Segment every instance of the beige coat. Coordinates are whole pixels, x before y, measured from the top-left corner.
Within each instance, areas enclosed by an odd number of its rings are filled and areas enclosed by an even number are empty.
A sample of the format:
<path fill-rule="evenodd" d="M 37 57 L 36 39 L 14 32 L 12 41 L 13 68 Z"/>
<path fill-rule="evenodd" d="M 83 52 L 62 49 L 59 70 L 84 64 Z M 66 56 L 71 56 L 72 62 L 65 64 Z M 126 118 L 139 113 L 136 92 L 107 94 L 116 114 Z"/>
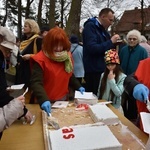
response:
<path fill-rule="evenodd" d="M 14 121 L 22 115 L 23 115 L 24 111 L 23 110 L 24 106 L 21 101 L 17 100 L 18 99 L 13 99 L 13 100 L 8 103 L 8 104 L 1 108 L 0 109 L 0 132 L 1 132 L 5 129 L 9 127 Z"/>

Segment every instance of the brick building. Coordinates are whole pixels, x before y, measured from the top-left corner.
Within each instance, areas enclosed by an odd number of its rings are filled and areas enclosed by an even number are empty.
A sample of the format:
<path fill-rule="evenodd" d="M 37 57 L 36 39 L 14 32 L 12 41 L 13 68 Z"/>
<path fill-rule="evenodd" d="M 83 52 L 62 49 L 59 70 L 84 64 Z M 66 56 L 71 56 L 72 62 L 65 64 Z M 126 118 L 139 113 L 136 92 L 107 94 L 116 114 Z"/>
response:
<path fill-rule="evenodd" d="M 147 39 L 150 39 L 150 5 L 148 8 L 144 8 L 143 10 L 137 8 L 137 7 L 133 10 L 128 10 L 124 11 L 124 12 L 121 18 L 118 22 L 117 24 L 112 27 L 113 31 L 112 32 L 118 33 L 123 39 L 129 31 L 133 29 L 135 29 L 139 30 L 142 34 L 146 36 Z"/>

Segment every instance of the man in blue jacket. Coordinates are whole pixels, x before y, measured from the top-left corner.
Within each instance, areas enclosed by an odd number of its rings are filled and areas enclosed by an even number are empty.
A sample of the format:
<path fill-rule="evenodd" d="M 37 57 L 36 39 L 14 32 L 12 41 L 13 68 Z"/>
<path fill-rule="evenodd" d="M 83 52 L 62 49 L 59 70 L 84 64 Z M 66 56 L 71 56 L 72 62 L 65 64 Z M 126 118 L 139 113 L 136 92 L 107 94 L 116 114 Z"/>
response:
<path fill-rule="evenodd" d="M 105 8 L 100 11 L 98 19 L 96 16 L 87 20 L 84 24 L 83 35 L 83 59 L 85 72 L 86 90 L 88 92 L 92 92 L 97 95 L 97 91 L 100 78 L 102 72 L 104 71 L 105 67 L 104 55 L 106 51 L 110 49 L 115 48 L 117 41 L 120 38 L 118 34 L 116 34 L 111 37 L 107 31 L 107 30 L 111 24 L 112 25 L 114 21 L 114 12 L 109 8 Z"/>

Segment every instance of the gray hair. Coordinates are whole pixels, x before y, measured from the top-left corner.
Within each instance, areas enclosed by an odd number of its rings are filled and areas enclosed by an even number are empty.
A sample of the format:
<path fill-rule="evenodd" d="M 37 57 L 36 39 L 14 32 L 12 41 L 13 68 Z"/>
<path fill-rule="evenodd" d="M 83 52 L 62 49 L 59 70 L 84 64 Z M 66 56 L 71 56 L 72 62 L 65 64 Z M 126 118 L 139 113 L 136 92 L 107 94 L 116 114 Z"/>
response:
<path fill-rule="evenodd" d="M 147 43 L 147 40 L 145 36 L 143 35 L 141 35 L 141 42 L 145 43 L 146 41 Z"/>
<path fill-rule="evenodd" d="M 129 36 L 133 35 L 137 37 L 139 43 L 140 41 L 141 43 L 141 34 L 138 30 L 134 29 L 130 31 L 129 31 L 126 37 L 128 41 L 129 37 Z"/>

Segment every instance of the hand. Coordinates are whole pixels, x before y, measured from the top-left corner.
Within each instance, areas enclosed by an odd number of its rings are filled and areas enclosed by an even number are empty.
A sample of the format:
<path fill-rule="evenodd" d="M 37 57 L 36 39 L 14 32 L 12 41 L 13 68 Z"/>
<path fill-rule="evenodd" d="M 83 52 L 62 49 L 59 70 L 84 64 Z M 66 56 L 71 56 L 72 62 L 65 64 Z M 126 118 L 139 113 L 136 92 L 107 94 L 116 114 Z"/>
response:
<path fill-rule="evenodd" d="M 116 34 L 112 36 L 111 39 L 112 43 L 117 43 L 117 42 L 120 38 L 121 37 L 117 34 Z"/>
<path fill-rule="evenodd" d="M 143 84 L 138 84 L 134 87 L 133 92 L 133 97 L 138 100 L 142 102 L 145 102 L 147 99 L 149 95 L 149 89 Z"/>
<path fill-rule="evenodd" d="M 33 115 L 29 110 L 28 110 L 25 116 L 24 117 L 27 123 L 30 123 L 32 121 Z"/>
<path fill-rule="evenodd" d="M 25 105 L 25 97 L 22 95 L 16 98 L 16 99 L 22 102 L 23 105 Z"/>
<path fill-rule="evenodd" d="M 81 93 L 82 95 L 84 91 L 85 93 L 85 88 L 84 87 L 81 87 L 78 89 Z"/>
<path fill-rule="evenodd" d="M 26 54 L 22 56 L 23 60 L 29 60 L 31 55 L 32 54 Z"/>
<path fill-rule="evenodd" d="M 110 80 L 115 78 L 115 75 L 111 69 L 108 75 L 108 79 Z"/>
<path fill-rule="evenodd" d="M 44 101 L 46 102 L 42 103 L 41 107 L 47 114 L 49 117 L 49 113 L 51 112 L 51 105 L 50 101 Z"/>

